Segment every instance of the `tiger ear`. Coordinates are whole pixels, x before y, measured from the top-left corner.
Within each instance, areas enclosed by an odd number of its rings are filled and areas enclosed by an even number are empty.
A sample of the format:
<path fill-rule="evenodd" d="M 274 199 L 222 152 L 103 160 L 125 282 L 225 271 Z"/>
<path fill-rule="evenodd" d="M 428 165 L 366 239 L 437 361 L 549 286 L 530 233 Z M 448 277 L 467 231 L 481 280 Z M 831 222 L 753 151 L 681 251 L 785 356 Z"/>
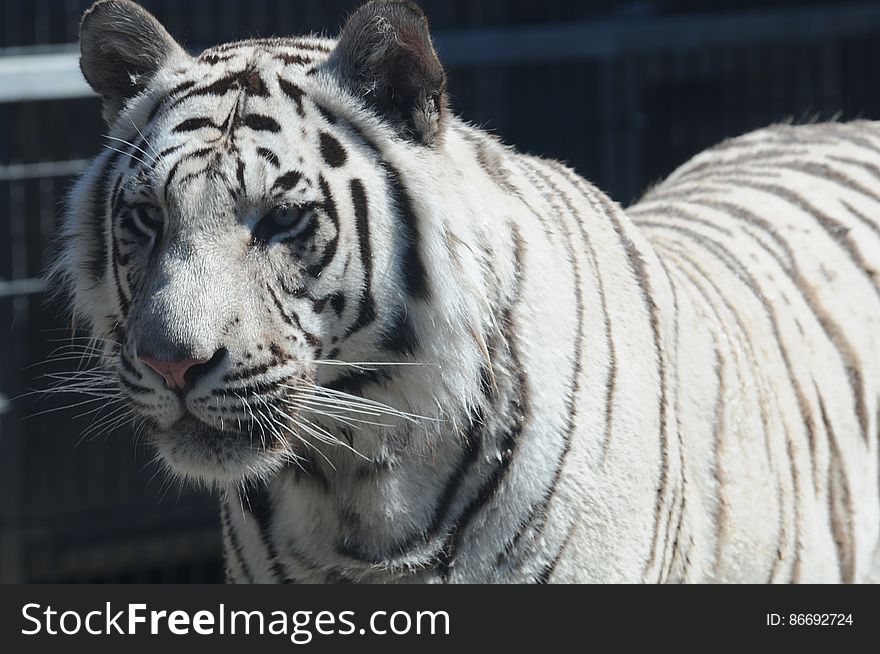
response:
<path fill-rule="evenodd" d="M 344 85 L 357 96 L 365 99 L 384 118 L 399 128 L 404 137 L 426 145 L 434 143 L 440 134 L 445 111 L 445 74 L 434 49 L 425 15 L 415 4 L 404 0 L 374 0 L 362 6 L 350 16 L 339 37 L 337 45 L 328 62 Z"/>
<path fill-rule="evenodd" d="M 125 102 L 143 90 L 149 81 L 170 58 L 189 57 L 183 49 L 151 14 L 130 0 L 98 0 L 84 14 L 80 27 L 81 70 L 88 83 L 103 99 L 103 114 L 106 121 L 112 124 Z"/>

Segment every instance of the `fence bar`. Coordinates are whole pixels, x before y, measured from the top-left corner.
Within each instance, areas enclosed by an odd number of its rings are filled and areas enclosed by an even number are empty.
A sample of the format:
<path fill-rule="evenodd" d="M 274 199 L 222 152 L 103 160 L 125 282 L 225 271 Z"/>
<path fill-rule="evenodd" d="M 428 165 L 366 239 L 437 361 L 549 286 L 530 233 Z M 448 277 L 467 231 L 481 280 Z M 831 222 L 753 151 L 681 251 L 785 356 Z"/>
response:
<path fill-rule="evenodd" d="M 73 160 L 39 162 L 35 163 L 0 165 L 0 182 L 68 176 L 76 175 L 84 171 L 91 161 L 86 159 L 77 159 Z"/>
<path fill-rule="evenodd" d="M 46 284 L 45 280 L 37 278 L 24 278 L 26 279 L 4 280 L 0 280 L 0 298 L 41 293 L 46 290 Z"/>

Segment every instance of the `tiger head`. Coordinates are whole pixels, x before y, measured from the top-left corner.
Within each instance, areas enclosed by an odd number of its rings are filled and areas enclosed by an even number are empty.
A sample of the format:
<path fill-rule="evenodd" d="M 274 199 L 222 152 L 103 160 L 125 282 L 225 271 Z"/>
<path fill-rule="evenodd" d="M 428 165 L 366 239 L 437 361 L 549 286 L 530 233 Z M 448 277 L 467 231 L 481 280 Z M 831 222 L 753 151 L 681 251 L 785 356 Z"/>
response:
<path fill-rule="evenodd" d="M 269 474 L 326 446 L 345 447 L 346 417 L 358 414 L 360 391 L 389 373 L 381 364 L 408 361 L 418 350 L 432 347 L 418 327 L 433 291 L 424 253 L 427 224 L 415 216 L 424 210 L 403 166 L 435 154 L 442 144 L 445 117 L 444 78 L 422 12 L 409 2 L 375 0 L 352 14 L 337 40 L 312 37 L 255 40 L 221 45 L 192 56 L 143 8 L 126 0 L 102 0 L 85 13 L 81 27 L 81 70 L 101 99 L 109 133 L 106 147 L 78 182 L 69 200 L 57 270 L 70 291 L 74 313 L 84 318 L 105 353 L 106 365 L 135 416 L 144 423 L 164 462 L 179 475 L 218 485 Z M 335 431 L 324 428 L 314 415 L 339 417 Z"/>

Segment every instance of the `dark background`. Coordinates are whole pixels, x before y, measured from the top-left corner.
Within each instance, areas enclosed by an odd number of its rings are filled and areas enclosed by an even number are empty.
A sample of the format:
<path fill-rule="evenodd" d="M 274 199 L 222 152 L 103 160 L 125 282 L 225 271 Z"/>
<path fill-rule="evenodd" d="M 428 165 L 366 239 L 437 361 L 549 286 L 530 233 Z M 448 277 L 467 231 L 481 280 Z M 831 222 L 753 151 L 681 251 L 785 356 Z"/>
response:
<path fill-rule="evenodd" d="M 564 160 L 624 204 L 697 152 L 717 141 L 773 122 L 880 116 L 880 2 L 851 1 L 659 0 L 623 1 L 423 0 L 448 76 L 454 110 L 526 151 Z M 71 327 L 47 298 L 40 282 L 65 193 L 83 162 L 98 152 L 103 127 L 96 98 L 0 102 L 0 581 L 212 581 L 220 579 L 219 525 L 211 498 L 169 483 L 150 461 L 151 453 L 123 427 L 78 443 L 81 433 L 110 415 L 99 403 L 51 411 L 84 398 L 44 399 L 23 393 L 49 385 L 43 374 L 76 366 L 74 361 L 45 362 L 53 351 L 70 343 Z M 157 0 L 142 2 L 191 50 L 242 37 L 314 32 L 334 34 L 357 2 L 346 0 Z M 0 66 L 5 57 L 70 50 L 86 0 L 0 0 Z"/>

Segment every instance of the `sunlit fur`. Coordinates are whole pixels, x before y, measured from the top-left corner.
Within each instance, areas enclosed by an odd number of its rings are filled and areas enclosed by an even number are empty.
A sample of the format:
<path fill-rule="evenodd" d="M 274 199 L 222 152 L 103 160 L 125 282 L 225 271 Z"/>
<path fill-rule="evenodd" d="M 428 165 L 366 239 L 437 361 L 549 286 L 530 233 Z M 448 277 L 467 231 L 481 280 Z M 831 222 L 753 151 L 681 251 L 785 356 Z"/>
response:
<path fill-rule="evenodd" d="M 341 81 L 332 60 L 335 41 L 308 37 L 222 45 L 193 58 L 176 50 L 115 116 L 107 143 L 70 195 L 56 276 L 70 292 L 74 314 L 87 322 L 135 416 L 142 421 L 171 473 L 219 490 L 228 579 L 241 582 L 852 581 L 865 580 L 878 540 L 879 301 L 873 271 L 880 263 L 877 227 L 880 133 L 874 124 L 774 129 L 734 141 L 695 159 L 630 210 L 637 224 L 601 192 L 561 164 L 517 153 L 451 115 L 419 109 L 411 136 Z M 180 342 L 200 358 L 227 351 L 182 401 L 137 359 L 143 343 L 158 351 Z M 316 207 L 310 238 L 255 244 L 257 225 L 278 202 Z M 164 226 L 158 243 L 125 227 L 129 206 L 141 201 L 162 207 Z M 768 153 L 784 149 L 783 159 L 816 162 L 809 173 L 779 166 Z M 796 192 L 806 205 L 749 184 L 756 179 Z M 833 317 L 833 328 L 821 329 L 804 292 Z M 819 224 L 807 205 L 834 217 L 843 231 Z M 801 265 L 802 286 L 775 262 Z M 297 183 L 277 194 L 277 181 L 293 170 Z M 748 222 L 731 203 L 767 222 Z"/>

